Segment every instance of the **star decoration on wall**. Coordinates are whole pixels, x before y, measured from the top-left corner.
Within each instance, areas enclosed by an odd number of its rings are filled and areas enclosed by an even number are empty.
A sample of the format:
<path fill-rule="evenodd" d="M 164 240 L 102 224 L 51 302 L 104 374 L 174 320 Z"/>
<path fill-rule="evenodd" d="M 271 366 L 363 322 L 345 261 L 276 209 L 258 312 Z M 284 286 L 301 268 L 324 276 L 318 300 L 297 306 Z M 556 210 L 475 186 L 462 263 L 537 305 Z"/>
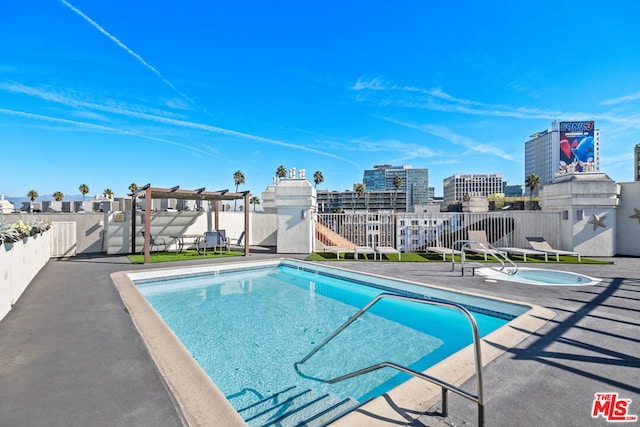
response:
<path fill-rule="evenodd" d="M 640 222 L 640 210 L 636 208 L 634 208 L 635 214 L 628 217 L 630 218 L 634 218 L 638 219 L 639 224 Z"/>
<path fill-rule="evenodd" d="M 594 232 L 598 227 L 601 227 L 606 228 L 606 224 L 605 226 L 604 221 L 606 219 L 606 215 L 601 216 L 601 217 L 595 214 L 594 214 L 592 218 L 588 222 L 589 224 L 593 224 L 593 228 Z"/>

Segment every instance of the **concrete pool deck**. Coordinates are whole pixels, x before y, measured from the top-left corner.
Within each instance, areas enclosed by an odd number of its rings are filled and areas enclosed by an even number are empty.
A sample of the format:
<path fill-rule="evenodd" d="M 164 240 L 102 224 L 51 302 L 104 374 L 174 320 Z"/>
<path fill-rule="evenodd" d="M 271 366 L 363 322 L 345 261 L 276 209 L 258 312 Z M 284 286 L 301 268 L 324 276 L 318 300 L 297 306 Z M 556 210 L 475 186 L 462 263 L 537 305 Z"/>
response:
<path fill-rule="evenodd" d="M 151 426 L 185 426 L 185 420 L 136 330 L 110 277 L 113 272 L 163 268 L 170 266 L 158 264 L 146 266 L 131 265 L 125 257 L 98 256 L 49 261 L 0 325 L 0 425 L 38 426 L 77 425 L 107 426 L 120 425 Z M 478 276 L 470 277 L 451 272 L 449 263 L 329 262 L 320 263 L 349 269 L 539 305 L 558 314 L 535 334 L 498 356 L 484 368 L 486 426 L 563 426 L 608 425 L 602 417 L 594 419 L 591 414 L 595 393 L 618 393 L 619 399 L 631 399 L 629 414 L 640 415 L 640 291 L 640 258 L 610 258 L 614 265 L 544 265 L 549 268 L 576 272 L 604 279 L 599 285 L 583 287 L 547 287 L 503 282 L 491 283 Z M 452 425 L 476 425 L 476 406 L 450 394 L 448 423 Z M 371 416 L 370 425 L 392 424 L 382 417 Z M 411 425 L 433 425 L 432 418 L 422 417 Z M 251 260 L 274 258 L 275 255 L 253 254 Z M 202 262 L 189 262 L 181 265 L 192 266 Z M 474 390 L 471 382 L 463 388 Z"/>

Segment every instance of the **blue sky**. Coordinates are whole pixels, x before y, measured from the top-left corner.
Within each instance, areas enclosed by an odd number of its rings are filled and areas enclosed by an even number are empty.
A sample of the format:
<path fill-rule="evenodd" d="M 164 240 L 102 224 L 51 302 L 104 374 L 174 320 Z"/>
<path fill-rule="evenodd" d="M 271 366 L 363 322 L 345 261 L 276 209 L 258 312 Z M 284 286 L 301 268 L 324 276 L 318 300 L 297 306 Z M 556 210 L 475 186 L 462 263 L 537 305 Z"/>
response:
<path fill-rule="evenodd" d="M 75 196 L 81 183 L 90 186 L 92 196 L 107 188 L 124 197 L 131 182 L 162 187 L 234 189 L 233 172 L 242 169 L 247 182 L 239 188 L 259 195 L 270 184 L 278 166 L 305 168 L 309 177 L 319 169 L 326 179 L 318 189 L 348 190 L 375 164 L 409 165 L 429 169 L 430 183 L 441 196 L 443 179 L 455 173 L 501 173 L 507 182 L 524 183 L 524 143 L 532 133 L 549 128 L 553 120 L 594 120 L 601 133 L 601 169 L 617 182 L 633 181 L 633 148 L 640 140 L 640 2 L 627 0 L 613 2 L 591 1 L 488 2 L 468 1 L 338 2 L 302 1 L 179 1 L 11 0 L 0 5 L 0 194 L 23 197 L 31 188 L 44 195 L 58 191 Z"/>

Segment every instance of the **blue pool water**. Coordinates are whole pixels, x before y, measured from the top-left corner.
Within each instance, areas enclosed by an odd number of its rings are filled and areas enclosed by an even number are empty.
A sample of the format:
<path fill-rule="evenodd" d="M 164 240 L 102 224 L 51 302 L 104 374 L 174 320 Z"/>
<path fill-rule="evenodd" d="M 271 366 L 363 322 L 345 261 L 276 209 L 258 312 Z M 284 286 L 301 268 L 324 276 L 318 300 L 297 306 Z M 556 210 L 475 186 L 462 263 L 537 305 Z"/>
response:
<path fill-rule="evenodd" d="M 134 280 L 139 289 L 213 381 L 238 409 L 252 400 L 270 395 L 294 385 L 303 386 L 342 397 L 352 397 L 360 401 L 380 395 L 407 379 L 407 375 L 384 369 L 336 384 L 330 385 L 303 378 L 296 374 L 293 365 L 374 297 L 393 288 L 404 294 L 425 296 L 444 300 L 447 292 L 416 285 L 351 274 L 347 280 L 336 276 L 335 270 L 319 271 L 282 263 L 259 268 L 156 279 Z M 391 361 L 421 371 L 449 356 L 472 342 L 471 327 L 463 314 L 451 309 L 393 300 L 382 300 L 301 367 L 306 375 L 328 379 L 383 361 Z M 450 293 L 451 297 L 470 305 L 482 336 L 502 326 L 528 308 L 511 304 Z M 365 282 L 375 286 L 363 286 Z"/>

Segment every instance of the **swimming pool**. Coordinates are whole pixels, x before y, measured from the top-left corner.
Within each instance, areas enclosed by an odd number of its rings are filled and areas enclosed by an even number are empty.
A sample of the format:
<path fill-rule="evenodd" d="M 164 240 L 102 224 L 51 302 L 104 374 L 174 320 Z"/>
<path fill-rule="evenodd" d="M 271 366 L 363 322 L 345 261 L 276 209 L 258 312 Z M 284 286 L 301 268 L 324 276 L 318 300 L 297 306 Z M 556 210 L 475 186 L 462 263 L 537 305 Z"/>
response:
<path fill-rule="evenodd" d="M 162 316 L 222 391 L 238 408 L 246 405 L 248 400 L 266 396 L 288 389 L 295 380 L 292 364 L 378 293 L 391 291 L 407 295 L 420 295 L 436 300 L 452 300 L 469 308 L 479 320 L 481 334 L 485 335 L 532 308 L 528 306 L 452 292 L 407 282 L 402 282 L 304 263 L 287 261 L 244 263 L 155 272 L 128 273 L 139 289 Z M 313 376 L 327 377 L 351 371 L 361 365 L 395 357 L 397 362 L 423 370 L 468 345 L 471 336 L 468 325 L 454 326 L 452 335 L 443 334 L 444 324 L 458 314 L 444 313 L 436 307 L 440 321 L 429 320 L 414 307 L 406 307 L 395 302 L 383 304 L 352 325 L 339 342 L 303 369 Z M 326 385 L 315 382 L 312 387 L 317 391 L 364 401 L 397 385 L 405 376 L 384 370 L 323 390 Z M 204 312 L 217 311 L 226 305 L 230 310 L 211 320 L 201 320 Z M 265 273 L 271 283 L 259 284 L 258 276 Z M 251 354 L 257 354 L 258 358 L 248 362 L 239 360 Z M 239 322 L 240 317 L 248 317 L 249 323 Z M 258 375 L 266 372 L 270 374 L 266 379 Z M 375 377 L 373 387 L 367 377 Z M 283 286 L 283 279 L 293 284 Z M 174 301 L 165 306 L 162 301 Z"/>
<path fill-rule="evenodd" d="M 557 286 L 588 286 L 600 283 L 601 279 L 571 272 L 523 267 L 519 267 L 515 274 L 509 274 L 489 267 L 487 267 L 476 270 L 478 274 L 482 275 L 491 280 L 500 280 L 521 283 L 536 285 Z"/>

